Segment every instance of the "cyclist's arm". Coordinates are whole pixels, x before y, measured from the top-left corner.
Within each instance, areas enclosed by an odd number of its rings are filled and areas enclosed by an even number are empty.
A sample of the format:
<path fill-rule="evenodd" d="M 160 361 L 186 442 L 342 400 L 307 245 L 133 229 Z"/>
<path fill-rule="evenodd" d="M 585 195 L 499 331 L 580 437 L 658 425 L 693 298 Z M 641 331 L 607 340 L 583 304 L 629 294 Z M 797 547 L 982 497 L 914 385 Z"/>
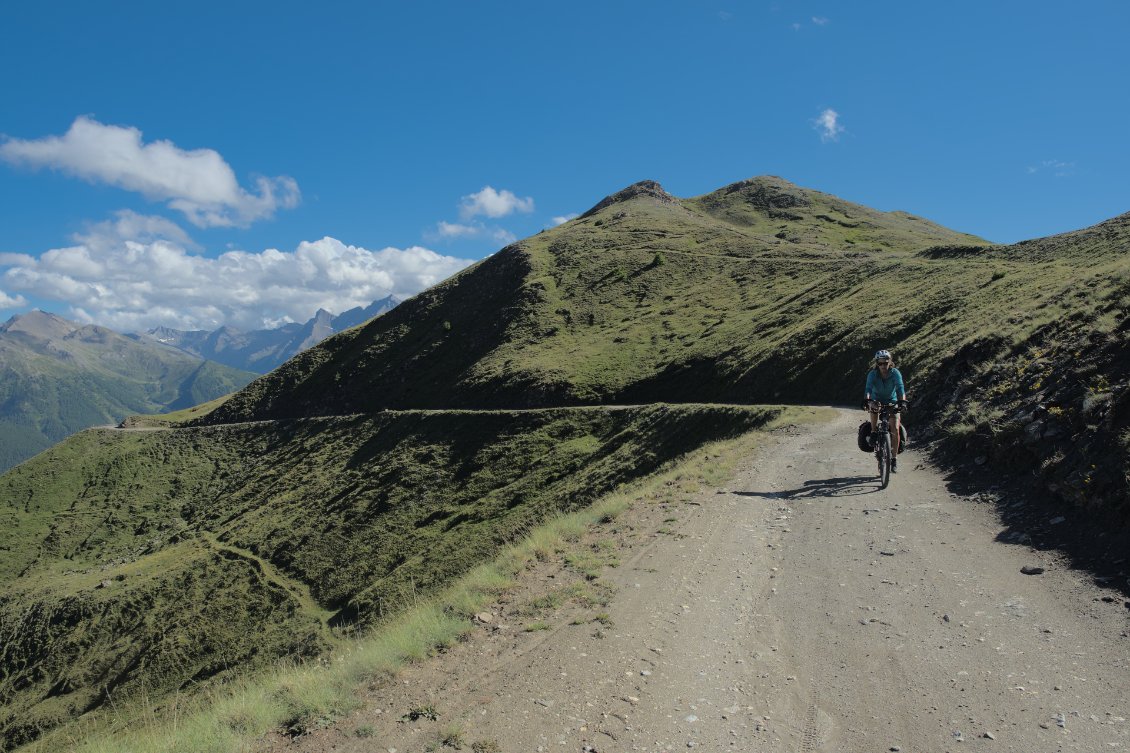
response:
<path fill-rule="evenodd" d="M 894 368 L 894 372 L 896 377 L 896 386 L 895 384 L 897 399 L 900 401 L 906 401 L 906 396 L 904 382 L 901 372 Z"/>

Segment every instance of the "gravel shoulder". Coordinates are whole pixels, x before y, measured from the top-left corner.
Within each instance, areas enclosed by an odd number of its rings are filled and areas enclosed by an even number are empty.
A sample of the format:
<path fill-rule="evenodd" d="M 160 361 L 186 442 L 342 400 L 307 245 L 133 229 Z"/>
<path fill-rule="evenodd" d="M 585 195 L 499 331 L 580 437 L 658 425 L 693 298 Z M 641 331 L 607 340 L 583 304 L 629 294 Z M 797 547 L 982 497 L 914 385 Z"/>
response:
<path fill-rule="evenodd" d="M 292 741 L 274 740 L 274 750 L 325 751 L 420 751 L 458 745 L 479 751 L 672 751 L 692 748 L 767 752 L 1076 751 L 1130 750 L 1130 609 L 1120 593 L 1102 588 L 1053 554 L 995 540 L 1003 527 L 993 506 L 950 493 L 941 474 L 908 449 L 888 489 L 879 491 L 872 458 L 853 447 L 858 413 L 841 410 L 833 422 L 788 428 L 743 462 L 731 482 L 678 503 L 641 503 L 592 536 L 590 547 L 620 560 L 592 584 L 559 562 L 545 562 L 524 574 L 519 587 L 491 609 L 469 640 L 369 691 L 365 707 L 333 726 Z M 413 710 L 433 709 L 438 718 L 405 718 Z"/>

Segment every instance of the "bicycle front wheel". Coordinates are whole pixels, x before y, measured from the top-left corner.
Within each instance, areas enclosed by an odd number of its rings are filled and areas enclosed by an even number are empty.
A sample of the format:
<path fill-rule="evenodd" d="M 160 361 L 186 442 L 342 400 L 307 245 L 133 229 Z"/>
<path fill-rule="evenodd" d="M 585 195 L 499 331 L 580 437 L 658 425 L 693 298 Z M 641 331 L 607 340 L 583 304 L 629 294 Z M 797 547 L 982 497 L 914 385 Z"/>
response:
<path fill-rule="evenodd" d="M 891 446 L 889 432 L 882 432 L 880 440 L 880 445 L 877 452 L 879 476 L 881 487 L 885 489 L 889 485 L 891 457 Z"/>

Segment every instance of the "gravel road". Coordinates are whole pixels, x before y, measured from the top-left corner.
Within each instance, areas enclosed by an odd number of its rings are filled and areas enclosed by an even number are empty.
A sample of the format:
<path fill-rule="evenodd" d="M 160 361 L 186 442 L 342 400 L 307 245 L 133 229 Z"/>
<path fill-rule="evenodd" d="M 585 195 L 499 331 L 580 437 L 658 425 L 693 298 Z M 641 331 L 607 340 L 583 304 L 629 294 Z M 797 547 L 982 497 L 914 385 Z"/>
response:
<path fill-rule="evenodd" d="M 789 428 L 748 459 L 725 488 L 704 490 L 688 503 L 672 506 L 638 505 L 616 524 L 637 534 L 625 540 L 619 567 L 604 570 L 615 590 L 598 623 L 568 604 L 541 617 L 549 629 L 523 631 L 520 603 L 565 585 L 569 573 L 549 563 L 528 574 L 521 591 L 494 609 L 470 640 L 445 655 L 405 670 L 394 683 L 374 689 L 365 708 L 329 729 L 284 744 L 287 751 L 419 751 L 442 748 L 441 739 L 480 751 L 672 751 L 683 750 L 830 753 L 970 751 L 1130 751 L 1130 611 L 1122 594 L 1101 588 L 1050 553 L 995 541 L 1002 527 L 992 506 L 950 494 L 941 475 L 909 449 L 887 491 L 878 489 L 873 459 L 853 447 L 858 413 L 842 411 L 829 423 Z M 434 707 L 439 719 L 404 720 L 410 708 Z M 1021 568 L 1044 568 L 1040 574 L 1024 575 Z"/>

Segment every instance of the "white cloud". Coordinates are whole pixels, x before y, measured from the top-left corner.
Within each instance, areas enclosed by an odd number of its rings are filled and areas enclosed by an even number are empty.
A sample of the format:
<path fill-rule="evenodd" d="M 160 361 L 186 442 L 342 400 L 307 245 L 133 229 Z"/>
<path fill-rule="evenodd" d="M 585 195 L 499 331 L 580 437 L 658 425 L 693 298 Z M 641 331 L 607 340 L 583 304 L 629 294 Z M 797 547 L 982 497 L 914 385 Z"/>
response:
<path fill-rule="evenodd" d="M 481 223 L 468 224 L 452 223 L 441 221 L 437 223 L 435 231 L 424 234 L 431 240 L 444 240 L 460 238 L 469 238 L 488 237 L 494 241 L 507 245 L 517 240 L 517 235 L 501 227 L 495 226 L 489 227 Z"/>
<path fill-rule="evenodd" d="M 820 134 L 822 141 L 837 141 L 840 135 L 844 130 L 843 126 L 839 124 L 839 113 L 833 109 L 829 108 L 823 111 L 814 122 L 816 128 Z"/>
<path fill-rule="evenodd" d="M 76 119 L 66 134 L 31 140 L 9 139 L 0 145 L 0 158 L 12 164 L 55 169 L 97 183 L 104 183 L 141 194 L 151 201 L 164 201 L 199 227 L 242 226 L 272 216 L 278 208 L 291 208 L 297 205 L 300 195 L 297 183 L 288 176 L 255 179 L 256 192 L 249 192 L 240 186 L 232 169 L 217 151 L 209 149 L 184 150 L 169 141 L 144 142 L 138 128 L 106 125 L 84 116 Z"/>
<path fill-rule="evenodd" d="M 472 263 L 416 246 L 404 249 L 390 247 L 375 251 L 349 245 L 330 237 L 302 243 L 291 253 L 269 248 L 260 252 L 230 251 L 215 258 L 190 253 L 180 240 L 156 233 L 161 219 L 119 215 L 118 220 L 95 226 L 72 246 L 49 250 L 37 258 L 23 254 L 0 254 L 0 282 L 5 290 L 69 304 L 72 319 L 98 323 L 123 331 L 140 331 L 160 324 L 183 329 L 210 329 L 226 324 L 247 330 L 288 321 L 305 321 L 320 307 L 336 313 L 391 295 L 407 297 L 439 282 Z M 149 234 L 138 239 L 123 238 L 121 231 L 129 223 L 147 228 Z"/>
<path fill-rule="evenodd" d="M 518 238 L 512 231 L 497 225 L 489 225 L 475 218 L 482 215 L 491 218 L 501 218 L 516 212 L 529 213 L 534 210 L 534 201 L 532 197 L 520 198 L 510 191 L 506 190 L 499 191 L 490 186 L 486 186 L 479 192 L 462 197 L 459 205 L 461 222 L 438 221 L 434 229 L 424 232 L 425 239 L 435 241 L 465 238 L 488 238 L 495 242 L 505 245 L 515 242 Z"/>
<path fill-rule="evenodd" d="M 831 22 L 827 17 L 812 17 L 812 22 L 819 26 L 824 26 Z"/>
<path fill-rule="evenodd" d="M 517 236 L 513 233 L 502 228 L 494 228 L 491 232 L 491 238 L 495 241 L 504 245 L 508 245 L 515 242 L 517 240 Z"/>
<path fill-rule="evenodd" d="M 32 255 L 14 253 L 0 253 L 0 267 L 13 266 L 22 266 L 28 264 L 34 263 L 35 259 Z"/>
<path fill-rule="evenodd" d="M 1056 177 L 1066 177 L 1075 173 L 1076 161 L 1048 160 L 1043 160 L 1037 165 L 1027 167 L 1028 174 L 1034 174 L 1045 171 L 1050 172 Z"/>
<path fill-rule="evenodd" d="M 2 290 L 0 290 L 0 310 L 21 307 L 28 303 L 21 295 L 11 296 L 6 293 Z"/>
<path fill-rule="evenodd" d="M 480 225 L 470 225 L 441 221 L 437 223 L 436 236 L 440 238 L 447 238 L 470 237 L 481 235 L 485 229 Z"/>
<path fill-rule="evenodd" d="M 512 243 L 519 238 L 504 227 L 489 227 L 478 222 L 472 225 L 462 225 L 458 223 L 446 223 L 441 219 L 435 226 L 435 233 L 425 233 L 429 240 L 445 240 L 458 239 L 458 237 L 487 237 L 491 240 L 504 245 Z"/>
<path fill-rule="evenodd" d="M 579 213 L 570 213 L 565 215 L 552 217 L 553 226 L 557 226 L 565 223 L 579 216 Z"/>
<path fill-rule="evenodd" d="M 492 187 L 488 185 L 478 192 L 462 197 L 460 208 L 460 217 L 465 221 L 481 214 L 491 218 L 498 218 L 506 216 L 514 212 L 529 213 L 534 210 L 534 201 L 532 197 L 520 198 L 508 190 L 497 191 Z"/>
<path fill-rule="evenodd" d="M 72 238 L 96 252 L 109 251 L 127 241 L 150 242 L 159 239 L 170 240 L 188 248 L 198 248 L 185 231 L 174 222 L 162 217 L 141 215 L 129 210 L 121 210 L 115 213 L 115 219 L 91 225 L 87 232 L 77 234 Z"/>

